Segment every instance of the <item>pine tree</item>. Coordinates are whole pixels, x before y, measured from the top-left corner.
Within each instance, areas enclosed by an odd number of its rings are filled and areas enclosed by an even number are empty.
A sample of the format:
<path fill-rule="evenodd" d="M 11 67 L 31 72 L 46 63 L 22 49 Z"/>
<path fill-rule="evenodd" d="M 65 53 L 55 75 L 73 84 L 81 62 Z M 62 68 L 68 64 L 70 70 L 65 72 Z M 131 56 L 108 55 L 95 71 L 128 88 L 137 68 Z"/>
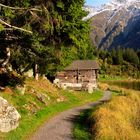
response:
<path fill-rule="evenodd" d="M 122 49 L 118 49 L 117 51 L 116 60 L 116 64 L 121 65 L 123 62 L 123 56 Z"/>
<path fill-rule="evenodd" d="M 124 51 L 123 55 L 124 59 L 125 60 L 135 65 L 139 65 L 139 59 L 137 53 L 132 49 L 128 48 Z"/>
<path fill-rule="evenodd" d="M 1 7 L 0 12 L 1 19 L 0 22 L 0 41 L 3 42 L 0 46 L 2 49 L 3 45 L 4 47 L 3 51 L 6 47 L 10 48 L 11 54 L 10 63 L 15 71 L 21 74 L 30 69 L 37 64 L 39 69 L 38 71 L 43 74 L 49 73 L 49 70 L 52 74 L 52 67 L 49 66 L 53 64 L 53 70 L 57 71 L 58 66 L 61 67 L 61 60 L 62 60 L 61 56 L 66 56 L 60 54 L 64 54 L 69 48 L 75 48 L 76 52 L 76 56 L 81 59 L 91 58 L 93 52 L 90 45 L 89 36 L 89 29 L 88 22 L 83 21 L 82 19 L 87 13 L 83 11 L 82 7 L 84 3 L 84 0 L 57 0 L 59 1 L 53 0 L 38 0 L 40 1 L 32 0 L 22 0 L 24 1 L 12 0 L 8 1 L 6 0 L 2 0 L 0 4 Z M 67 51 L 70 53 L 66 55 L 73 55 L 71 51 Z M 64 53 L 62 47 L 66 48 Z M 80 52 L 84 52 L 82 56 Z M 64 57 L 68 60 L 69 58 Z"/>

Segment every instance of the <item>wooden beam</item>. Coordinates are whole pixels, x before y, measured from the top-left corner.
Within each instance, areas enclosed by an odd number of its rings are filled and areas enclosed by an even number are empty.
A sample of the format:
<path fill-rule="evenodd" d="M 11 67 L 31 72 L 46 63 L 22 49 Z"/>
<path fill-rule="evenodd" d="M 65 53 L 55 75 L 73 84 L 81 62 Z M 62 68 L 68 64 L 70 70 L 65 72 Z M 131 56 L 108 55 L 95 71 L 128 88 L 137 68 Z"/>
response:
<path fill-rule="evenodd" d="M 79 69 L 77 69 L 77 83 L 79 83 Z"/>

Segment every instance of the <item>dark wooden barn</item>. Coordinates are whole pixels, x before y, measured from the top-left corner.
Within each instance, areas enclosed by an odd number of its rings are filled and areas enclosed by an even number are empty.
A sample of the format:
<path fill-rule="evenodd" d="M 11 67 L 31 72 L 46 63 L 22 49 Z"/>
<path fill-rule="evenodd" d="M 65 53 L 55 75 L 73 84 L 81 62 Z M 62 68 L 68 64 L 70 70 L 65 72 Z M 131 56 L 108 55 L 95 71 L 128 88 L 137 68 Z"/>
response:
<path fill-rule="evenodd" d="M 61 87 L 65 89 L 66 88 L 81 90 L 94 90 L 92 89 L 97 88 L 97 80 L 98 76 L 99 64 L 94 60 L 77 60 L 72 63 L 62 71 L 57 73 L 54 83 Z"/>

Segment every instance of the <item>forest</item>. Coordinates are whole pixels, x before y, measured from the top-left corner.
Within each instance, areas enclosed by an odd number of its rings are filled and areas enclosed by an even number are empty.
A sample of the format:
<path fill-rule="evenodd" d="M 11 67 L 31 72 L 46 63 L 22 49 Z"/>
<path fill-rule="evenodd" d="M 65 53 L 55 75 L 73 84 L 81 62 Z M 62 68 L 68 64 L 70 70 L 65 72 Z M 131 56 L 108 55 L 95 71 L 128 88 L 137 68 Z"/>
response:
<path fill-rule="evenodd" d="M 96 50 L 94 51 L 94 55 L 99 59 L 101 67 L 100 74 L 105 76 L 106 75 L 119 76 L 123 77 L 127 77 L 136 78 L 136 79 L 140 78 L 140 71 L 139 73 L 140 68 L 139 63 L 140 65 L 140 50 L 135 50 L 131 48 L 126 48 L 121 47 L 117 48 L 114 48 L 111 50 L 110 51 L 106 50 Z"/>
<path fill-rule="evenodd" d="M 83 21 L 82 19 L 87 13 L 81 8 L 84 4 L 84 0 L 57 0 L 59 1 L 51 0 L 26 0 L 20 1 L 16 0 L 2 0 L 0 4 L 0 48 L 0 61 L 1 73 L 0 77 L 1 85 L 8 84 L 10 80 L 4 81 L 1 79 L 7 79 L 13 77 L 18 81 L 16 76 L 22 77 L 25 72 L 33 68 L 35 78 L 38 78 L 38 72 L 40 76 L 45 75 L 53 76 L 58 71 L 62 69 L 69 64 L 72 60 L 79 59 L 93 59 L 93 49 L 89 37 L 90 30 L 89 25 L 89 21 Z"/>

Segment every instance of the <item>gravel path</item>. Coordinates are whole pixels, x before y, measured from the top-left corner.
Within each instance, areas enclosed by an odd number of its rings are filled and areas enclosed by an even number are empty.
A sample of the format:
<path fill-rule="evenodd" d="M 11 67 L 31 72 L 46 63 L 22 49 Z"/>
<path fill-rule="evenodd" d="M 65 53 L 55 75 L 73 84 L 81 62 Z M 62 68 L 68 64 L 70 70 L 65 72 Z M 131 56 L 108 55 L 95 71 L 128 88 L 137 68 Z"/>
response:
<path fill-rule="evenodd" d="M 47 122 L 37 130 L 37 132 L 29 139 L 32 140 L 73 140 L 72 129 L 73 131 L 73 122 L 75 119 L 83 110 L 88 109 L 94 106 L 98 105 L 111 99 L 111 92 L 107 91 L 105 91 L 104 96 L 98 101 L 91 103 L 89 103 L 85 105 L 68 110 L 61 113 L 56 116 Z"/>

